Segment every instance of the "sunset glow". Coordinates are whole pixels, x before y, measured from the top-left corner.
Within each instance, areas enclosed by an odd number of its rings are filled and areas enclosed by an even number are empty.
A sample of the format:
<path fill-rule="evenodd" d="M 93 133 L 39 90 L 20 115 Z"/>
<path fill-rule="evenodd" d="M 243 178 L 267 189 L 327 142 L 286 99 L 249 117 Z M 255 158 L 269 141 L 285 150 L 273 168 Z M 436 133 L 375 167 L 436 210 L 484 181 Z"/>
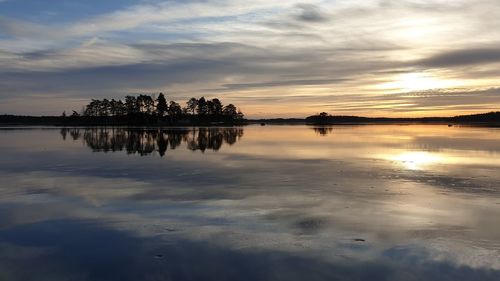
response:
<path fill-rule="evenodd" d="M 99 280 L 116 281 L 157 280 L 196 281 L 240 280 L 299 281 L 307 280 L 408 281 L 413 280 L 500 281 L 500 85 L 500 0 L 21 0 L 0 0 L 0 209 L 0 280 L 25 281 Z"/>
<path fill-rule="evenodd" d="M 433 76 L 429 74 L 421 73 L 404 73 L 406 74 L 401 74 L 394 77 L 394 81 L 386 83 L 379 85 L 381 89 L 401 91 L 409 92 L 418 91 L 438 89 L 449 88 L 461 86 L 459 81 L 450 80 L 446 79 L 441 79 Z"/>
<path fill-rule="evenodd" d="M 123 99 L 127 95 L 165 92 L 168 100 L 183 102 L 192 97 L 221 98 L 224 102 L 237 104 L 248 118 L 271 117 L 304 117 L 324 111 L 332 114 L 393 117 L 442 116 L 497 111 L 500 105 L 500 30 L 500 2 L 495 0 L 465 1 L 410 0 L 262 1 L 223 0 L 219 1 L 106 1 L 106 5 L 99 1 L 28 1 L 0 0 L 0 114 L 59 114 L 63 111 L 80 110 L 89 100 L 107 98 Z"/>

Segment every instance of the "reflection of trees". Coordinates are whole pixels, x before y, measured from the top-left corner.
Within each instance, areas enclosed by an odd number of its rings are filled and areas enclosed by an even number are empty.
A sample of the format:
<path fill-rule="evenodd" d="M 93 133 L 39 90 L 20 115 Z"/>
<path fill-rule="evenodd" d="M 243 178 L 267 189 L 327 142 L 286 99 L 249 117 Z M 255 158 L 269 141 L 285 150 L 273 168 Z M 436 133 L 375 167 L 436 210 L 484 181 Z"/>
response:
<path fill-rule="evenodd" d="M 62 128 L 61 130 L 61 134 L 64 140 L 66 140 L 68 133 L 73 140 L 78 140 L 81 136 L 80 129 L 70 128 L 71 129 L 66 128 Z"/>
<path fill-rule="evenodd" d="M 83 129 L 73 128 L 69 129 L 63 128 L 60 133 L 65 141 L 68 134 L 75 140 L 82 138 L 83 142 L 94 151 L 109 152 L 121 151 L 125 150 L 129 154 L 147 155 L 157 151 L 163 157 L 168 149 L 175 149 L 183 143 L 187 143 L 187 148 L 194 151 L 199 150 L 203 152 L 208 149 L 215 151 L 219 150 L 224 143 L 232 145 L 243 136 L 243 128 L 215 128 L 181 129 L 136 129 L 114 128 L 89 128 Z"/>
<path fill-rule="evenodd" d="M 192 150 L 201 150 L 203 153 L 206 149 L 210 149 L 215 151 L 219 150 L 223 143 L 226 143 L 230 145 L 234 144 L 237 140 L 243 136 L 243 129 L 239 128 L 238 129 L 232 128 L 200 128 L 197 130 L 192 132 L 192 137 L 188 141 L 188 148 Z"/>
<path fill-rule="evenodd" d="M 333 128 L 331 127 L 316 127 L 312 129 L 318 134 L 322 136 L 325 136 L 332 133 L 333 132 Z"/>

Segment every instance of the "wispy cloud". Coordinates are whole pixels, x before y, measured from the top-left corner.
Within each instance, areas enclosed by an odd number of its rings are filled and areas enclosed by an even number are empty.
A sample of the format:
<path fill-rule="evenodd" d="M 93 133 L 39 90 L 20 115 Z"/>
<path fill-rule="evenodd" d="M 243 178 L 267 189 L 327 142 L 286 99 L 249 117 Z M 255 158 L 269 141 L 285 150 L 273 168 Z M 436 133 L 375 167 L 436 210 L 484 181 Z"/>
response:
<path fill-rule="evenodd" d="M 9 113 L 13 107 L 9 103 L 27 96 L 34 102 L 55 94 L 69 100 L 124 94 L 132 92 L 166 90 L 172 98 L 184 98 L 191 95 L 221 95 L 230 100 L 241 100 L 241 107 L 254 111 L 259 106 L 249 101 L 253 97 L 276 96 L 284 99 L 305 94 L 315 97 L 303 104 L 301 115 L 328 109 L 337 110 L 341 107 L 319 106 L 334 103 L 339 99 L 354 106 L 362 114 L 383 114 L 391 109 L 368 103 L 358 107 L 357 97 L 368 100 L 386 93 L 384 99 L 400 102 L 392 95 L 405 89 L 384 89 L 378 86 L 397 80 L 405 73 L 428 73 L 438 80 L 453 79 L 463 81 L 461 88 L 482 89 L 498 87 L 500 55 L 497 50 L 499 31 L 493 27 L 499 24 L 500 3 L 492 0 L 477 0 L 473 6 L 467 1 L 401 1 L 383 0 L 323 2 L 318 0 L 281 2 L 265 1 L 218 0 L 214 1 L 146 1 L 113 10 L 58 22 L 15 18 L 8 10 L 0 18 L 0 97 L 3 101 L 0 111 Z M 463 107 L 475 112 L 477 100 L 447 96 L 446 100 L 452 105 L 459 99 Z M 401 102 L 408 111 L 412 111 L 411 103 Z M 60 108 L 46 109 L 45 113 L 59 112 Z M 491 110 L 499 104 L 488 101 Z M 271 99 L 260 107 L 273 105 Z"/>

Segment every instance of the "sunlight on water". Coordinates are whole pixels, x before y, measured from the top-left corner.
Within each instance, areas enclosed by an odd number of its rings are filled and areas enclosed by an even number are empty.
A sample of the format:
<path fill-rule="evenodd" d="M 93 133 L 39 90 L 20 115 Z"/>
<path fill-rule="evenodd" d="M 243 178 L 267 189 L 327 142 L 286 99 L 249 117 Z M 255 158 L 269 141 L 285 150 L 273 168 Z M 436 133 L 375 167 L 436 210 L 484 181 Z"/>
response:
<path fill-rule="evenodd" d="M 430 167 L 430 165 L 439 163 L 442 161 L 442 157 L 436 155 L 428 152 L 418 151 L 411 151 L 409 152 L 405 152 L 388 159 L 400 162 L 402 166 L 408 169 L 413 170 L 419 170 Z"/>

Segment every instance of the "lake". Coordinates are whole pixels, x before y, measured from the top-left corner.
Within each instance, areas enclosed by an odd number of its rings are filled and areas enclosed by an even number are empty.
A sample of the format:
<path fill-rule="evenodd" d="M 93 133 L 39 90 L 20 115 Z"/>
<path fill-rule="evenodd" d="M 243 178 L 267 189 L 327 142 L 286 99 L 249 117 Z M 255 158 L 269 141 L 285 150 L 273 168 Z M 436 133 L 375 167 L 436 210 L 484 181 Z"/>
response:
<path fill-rule="evenodd" d="M 438 125 L 368 125 L 322 127 L 300 126 L 250 126 L 239 128 L 176 128 L 154 129 L 95 128 L 0 128 L 0 280 L 369 280 L 500 280 L 500 129 Z"/>

